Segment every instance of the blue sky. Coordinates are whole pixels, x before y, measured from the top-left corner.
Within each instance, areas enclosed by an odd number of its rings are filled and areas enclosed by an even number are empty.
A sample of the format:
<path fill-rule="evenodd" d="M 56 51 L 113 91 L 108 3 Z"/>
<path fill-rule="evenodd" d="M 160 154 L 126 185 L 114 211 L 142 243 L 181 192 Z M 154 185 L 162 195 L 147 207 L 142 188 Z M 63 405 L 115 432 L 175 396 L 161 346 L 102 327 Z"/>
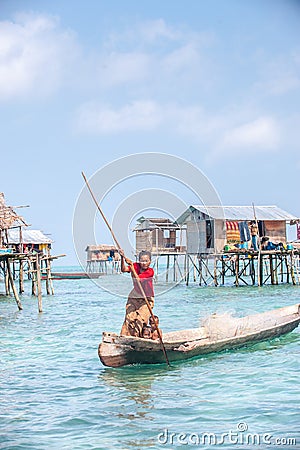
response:
<path fill-rule="evenodd" d="M 275 204 L 300 217 L 300 207 L 298 199 L 300 160 L 299 144 L 300 140 L 300 2 L 288 0 L 233 1 L 170 0 L 160 1 L 90 1 L 0 0 L 0 110 L 1 132 L 1 189 L 10 205 L 30 204 L 30 209 L 21 211 L 32 227 L 51 233 L 54 240 L 54 253 L 68 253 L 64 263 L 76 263 L 72 240 L 72 218 L 77 198 L 83 185 L 81 170 L 88 176 L 112 160 L 131 154 L 147 152 L 167 153 L 184 158 L 199 167 L 214 185 L 224 204 L 234 205 L 261 204 Z M 136 190 L 144 187 L 136 179 Z M 108 216 L 114 212 L 107 203 Z"/>

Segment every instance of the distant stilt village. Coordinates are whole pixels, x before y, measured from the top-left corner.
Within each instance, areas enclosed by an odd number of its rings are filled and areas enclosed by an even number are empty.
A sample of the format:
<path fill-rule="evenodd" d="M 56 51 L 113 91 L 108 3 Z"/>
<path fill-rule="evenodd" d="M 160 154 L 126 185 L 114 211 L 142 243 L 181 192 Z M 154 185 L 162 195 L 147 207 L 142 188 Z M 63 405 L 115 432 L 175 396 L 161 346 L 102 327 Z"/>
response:
<path fill-rule="evenodd" d="M 162 281 L 185 282 L 187 286 L 192 282 L 197 283 L 201 286 L 215 286 L 232 284 L 236 286 L 245 285 L 276 285 L 282 283 L 300 284 L 299 250 L 300 246 L 300 219 L 276 206 L 214 206 L 192 205 L 174 221 L 167 218 L 149 218 L 141 217 L 133 231 L 135 232 L 135 252 L 137 256 L 141 250 L 149 250 L 153 256 L 157 277 L 161 276 Z M 117 273 L 119 256 L 115 247 L 101 244 L 87 247 L 87 272 L 108 271 L 106 265 L 109 260 L 114 261 L 113 272 Z M 296 227 L 297 239 L 288 242 L 287 231 L 288 225 Z"/>
<path fill-rule="evenodd" d="M 140 217 L 133 231 L 135 235 L 135 257 L 143 249 L 151 252 L 157 280 L 165 282 L 195 284 L 200 286 L 247 285 L 252 286 L 275 285 L 283 283 L 300 285 L 300 219 L 276 206 L 214 206 L 192 205 L 176 219 Z M 22 309 L 21 297 L 25 290 L 23 281 L 29 281 L 30 293 L 38 298 L 38 310 L 42 313 L 42 286 L 47 295 L 54 295 L 53 278 L 64 278 L 63 274 L 54 274 L 51 270 L 52 261 L 64 255 L 51 256 L 52 240 L 39 230 L 31 230 L 23 218 L 15 212 L 16 207 L 6 206 L 4 198 L 4 194 L 0 192 L 0 279 L 3 283 L 5 296 L 13 295 L 19 309 Z M 101 275 L 120 274 L 120 256 L 115 245 L 103 244 L 86 246 L 87 255 L 86 272 L 67 274 L 66 278 L 96 278 Z M 291 226 L 296 227 L 296 239 L 289 240 L 287 230 Z"/>

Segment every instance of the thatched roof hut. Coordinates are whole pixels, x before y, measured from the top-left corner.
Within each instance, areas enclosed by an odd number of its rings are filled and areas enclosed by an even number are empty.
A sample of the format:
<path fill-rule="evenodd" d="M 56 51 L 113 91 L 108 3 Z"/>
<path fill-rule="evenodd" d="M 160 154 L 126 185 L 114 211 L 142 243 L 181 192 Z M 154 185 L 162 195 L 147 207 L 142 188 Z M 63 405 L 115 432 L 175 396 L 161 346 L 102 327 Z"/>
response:
<path fill-rule="evenodd" d="M 27 226 L 27 225 L 22 217 L 17 214 L 14 210 L 13 207 L 6 205 L 5 202 L 4 193 L 0 192 L 0 230 L 5 230 L 9 229 L 13 227 L 23 226 Z"/>

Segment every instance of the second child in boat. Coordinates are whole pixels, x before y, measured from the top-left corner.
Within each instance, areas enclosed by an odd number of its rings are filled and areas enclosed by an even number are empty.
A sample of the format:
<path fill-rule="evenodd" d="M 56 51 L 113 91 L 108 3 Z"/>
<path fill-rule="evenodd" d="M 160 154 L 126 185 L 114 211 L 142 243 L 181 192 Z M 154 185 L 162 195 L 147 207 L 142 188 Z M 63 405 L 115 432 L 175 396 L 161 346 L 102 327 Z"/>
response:
<path fill-rule="evenodd" d="M 145 339 L 152 339 L 152 331 L 150 326 L 148 325 L 144 325 L 143 328 L 142 333 L 142 337 Z"/>
<path fill-rule="evenodd" d="M 141 251 L 139 254 L 139 262 L 134 263 L 129 259 L 125 257 L 123 250 L 119 251 L 121 258 L 121 271 L 131 273 L 133 282 L 133 288 L 129 294 L 126 309 L 125 319 L 120 334 L 124 336 L 130 336 L 142 337 L 143 326 L 148 324 L 150 313 L 145 300 L 144 296 L 136 279 L 133 270 L 133 268 L 138 277 L 152 311 L 154 304 L 154 295 L 153 282 L 154 270 L 150 267 L 151 261 L 151 253 L 147 251 Z"/>
<path fill-rule="evenodd" d="M 162 338 L 162 331 L 158 327 L 159 327 L 159 320 L 158 316 L 154 315 L 154 320 L 153 319 L 151 315 L 149 319 L 149 324 L 151 328 L 152 336 L 150 337 L 154 340 L 159 339 L 159 335 L 157 329 L 157 327 Z M 155 323 L 154 321 L 155 320 Z"/>

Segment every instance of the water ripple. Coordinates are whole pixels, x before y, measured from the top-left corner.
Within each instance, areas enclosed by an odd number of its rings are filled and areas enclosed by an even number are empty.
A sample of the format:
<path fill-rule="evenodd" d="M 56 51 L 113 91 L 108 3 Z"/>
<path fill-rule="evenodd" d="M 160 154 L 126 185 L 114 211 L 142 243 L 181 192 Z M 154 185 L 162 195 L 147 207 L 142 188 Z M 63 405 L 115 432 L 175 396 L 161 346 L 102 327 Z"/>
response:
<path fill-rule="evenodd" d="M 69 449 L 160 449 L 157 437 L 165 428 L 175 433 L 223 433 L 236 429 L 238 423 L 245 422 L 252 433 L 270 433 L 281 437 L 296 436 L 299 440 L 299 376 L 298 372 L 300 334 L 298 329 L 284 337 L 235 351 L 228 351 L 174 364 L 168 369 L 166 365 L 125 367 L 121 369 L 104 368 L 98 360 L 97 347 L 104 329 L 117 331 L 122 323 L 126 299 L 114 298 L 87 280 L 57 282 L 56 296 L 43 298 L 44 314 L 37 314 L 37 300 L 23 296 L 24 311 L 17 313 L 14 301 L 1 297 L 0 302 L 0 326 L 1 330 L 0 353 L 0 421 L 1 427 L 0 448 L 18 450 Z M 299 297 L 298 290 L 287 287 L 242 288 L 238 289 L 224 288 L 212 289 L 180 286 L 157 299 L 156 306 L 164 331 L 197 326 L 200 320 L 212 312 L 228 312 L 239 315 L 270 309 L 290 304 L 290 298 Z"/>

